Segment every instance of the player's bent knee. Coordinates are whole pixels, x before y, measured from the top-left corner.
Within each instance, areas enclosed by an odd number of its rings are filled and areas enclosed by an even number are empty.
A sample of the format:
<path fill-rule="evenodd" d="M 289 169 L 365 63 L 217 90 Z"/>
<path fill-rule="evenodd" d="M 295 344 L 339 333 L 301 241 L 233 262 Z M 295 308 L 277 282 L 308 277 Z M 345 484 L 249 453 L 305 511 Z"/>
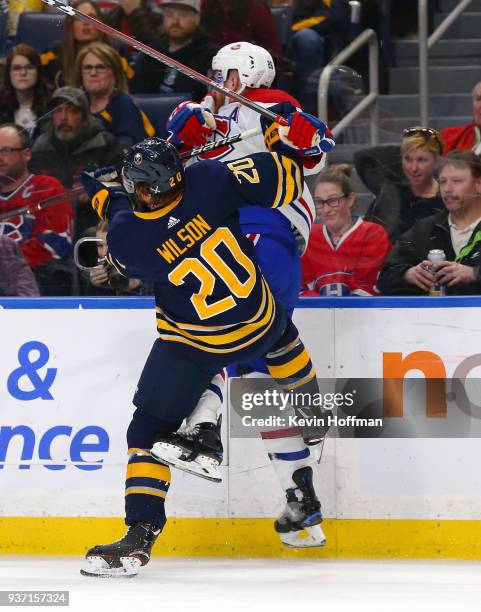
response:
<path fill-rule="evenodd" d="M 147 413 L 137 408 L 127 430 L 127 439 L 128 449 L 135 448 L 151 449 L 157 435 L 162 432 L 168 432 L 175 431 L 177 427 L 173 427 L 171 423 L 166 422 Z"/>

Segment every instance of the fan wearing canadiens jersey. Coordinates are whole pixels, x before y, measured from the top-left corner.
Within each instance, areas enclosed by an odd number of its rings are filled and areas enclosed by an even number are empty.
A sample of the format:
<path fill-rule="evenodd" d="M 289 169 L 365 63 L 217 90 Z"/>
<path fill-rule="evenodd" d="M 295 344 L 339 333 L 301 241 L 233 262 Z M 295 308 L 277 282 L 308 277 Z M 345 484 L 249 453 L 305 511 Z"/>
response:
<path fill-rule="evenodd" d="M 255 246 L 256 259 L 273 293 L 291 317 L 302 286 L 300 256 L 306 250 L 315 213 L 314 202 L 305 182 L 302 194 L 294 201 L 279 209 L 269 209 L 253 206 L 240 209 L 241 228 Z M 289 546 L 320 546 L 326 542 L 320 526 L 321 516 L 312 481 L 312 470 L 310 464 L 310 451 L 296 428 L 289 428 L 281 431 L 262 433 L 262 439 L 287 499 L 286 511 L 274 524 L 283 543 Z M 272 111 L 284 116 L 300 108 L 300 104 L 287 92 L 270 88 L 275 76 L 274 62 L 270 54 L 263 48 L 247 42 L 238 42 L 222 47 L 212 61 L 213 77 L 225 87 Z M 171 141 L 179 147 L 203 145 L 207 140 L 216 140 L 235 135 L 259 126 L 259 114 L 234 100 L 212 91 L 200 105 L 185 101 L 174 110 L 167 123 Z M 222 403 L 223 377 L 219 374 L 214 379 L 194 412 L 187 420 L 186 435 L 200 423 L 215 422 Z M 258 135 L 199 155 L 198 160 L 215 159 L 227 163 L 237 157 L 267 150 L 261 131 Z M 325 162 L 325 155 L 334 145 L 333 137 L 325 124 L 317 120 L 322 138 L 318 144 L 317 155 L 302 156 L 304 175 L 318 172 Z M 268 376 L 266 365 L 261 359 L 229 368 L 229 374 L 258 377 Z M 310 516 L 310 524 L 307 528 L 308 538 L 304 532 L 306 516 Z"/>
<path fill-rule="evenodd" d="M 17 242 L 27 262 L 34 272 L 42 295 L 63 295 L 71 293 L 70 274 L 58 266 L 59 261 L 71 252 L 73 212 L 71 203 L 66 196 L 64 201 L 45 209 L 15 215 L 0 224 L 0 233 L 9 237 Z M 2 124 L 0 128 L 0 214 L 27 206 L 32 207 L 39 202 L 66 192 L 60 181 L 50 176 L 30 174 L 28 167 L 31 156 L 31 151 L 28 133 L 15 124 Z"/>
<path fill-rule="evenodd" d="M 355 200 L 355 194 L 350 178 L 351 168 L 348 164 L 328 167 L 319 174 L 314 189 L 314 201 L 321 224 L 314 225 L 308 249 L 302 259 L 303 287 L 305 296 L 368 296 L 378 294 L 376 284 L 381 266 L 391 247 L 386 230 L 382 226 L 352 216 L 352 210 Z"/>

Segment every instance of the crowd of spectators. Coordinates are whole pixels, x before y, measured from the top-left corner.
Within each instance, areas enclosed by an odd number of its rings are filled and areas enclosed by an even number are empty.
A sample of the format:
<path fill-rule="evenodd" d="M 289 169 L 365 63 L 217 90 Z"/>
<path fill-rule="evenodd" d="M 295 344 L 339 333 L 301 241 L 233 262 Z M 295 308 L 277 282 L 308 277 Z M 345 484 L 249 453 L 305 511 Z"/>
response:
<path fill-rule="evenodd" d="M 3 64 L 3 81 L 0 86 L 0 295 L 144 294 L 150 290 L 138 281 L 122 284 L 102 262 L 87 278 L 78 273 L 72 261 L 72 244 L 83 235 L 105 238 L 106 226 L 98 227 L 78 180 L 80 172 L 102 166 L 119 167 L 126 149 L 143 138 L 155 135 L 155 121 L 142 110 L 142 95 L 166 96 L 184 95 L 199 102 L 207 92 L 205 85 L 127 46 L 119 44 L 95 28 L 67 15 L 59 38 L 40 51 L 12 37 Z M 354 168 L 375 198 L 364 216 L 355 216 L 356 196 L 348 166 L 328 166 L 318 175 L 313 188 L 317 219 L 303 260 L 303 296 L 357 296 L 385 294 L 427 295 L 434 284 L 443 283 L 446 293 L 481 293 L 477 261 L 481 216 L 481 169 L 475 156 L 481 152 L 481 81 L 473 88 L 473 123 L 450 127 L 439 132 L 425 125 L 404 130 L 399 145 L 366 148 L 354 155 Z M 219 47 L 244 39 L 270 50 L 279 74 L 290 73 L 290 93 L 301 102 L 304 109 L 315 114 L 318 77 L 323 66 L 348 42 L 352 28 L 349 0 L 122 0 L 111 8 L 93 0 L 77 0 L 70 3 L 78 10 L 105 22 L 203 74 L 211 76 L 211 62 Z M 288 39 L 283 38 L 271 12 L 276 5 L 290 5 L 291 30 Z M 444 250 L 447 261 L 434 265 L 427 258 L 432 247 Z M 104 247 L 100 245 L 94 255 L 101 260 Z"/>
<path fill-rule="evenodd" d="M 41 59 L 45 74 L 50 84 L 54 87 L 59 87 L 65 85 L 74 85 L 76 80 L 76 60 L 80 51 L 86 46 L 96 42 L 112 46 L 111 42 L 106 34 L 96 29 L 91 25 L 67 15 L 65 19 L 61 40 L 53 41 L 52 45 L 41 54 Z M 72 7 L 87 15 L 103 21 L 103 16 L 101 10 L 97 4 L 88 0 L 79 0 L 71 3 Z M 134 72 L 125 54 L 119 49 L 119 60 L 126 78 L 132 79 Z"/>
<path fill-rule="evenodd" d="M 455 295 L 479 295 L 481 291 L 481 270 L 480 265 L 481 243 L 481 162 L 472 151 L 453 151 L 441 160 L 439 168 L 439 181 L 441 194 L 444 204 L 444 210 L 416 222 L 408 231 L 401 235 L 383 265 L 379 279 L 379 288 L 385 295 L 425 295 L 431 291 L 435 285 L 444 286 L 446 294 Z M 437 262 L 434 267 L 427 254 L 433 249 L 442 250 L 446 257 L 445 261 Z"/>

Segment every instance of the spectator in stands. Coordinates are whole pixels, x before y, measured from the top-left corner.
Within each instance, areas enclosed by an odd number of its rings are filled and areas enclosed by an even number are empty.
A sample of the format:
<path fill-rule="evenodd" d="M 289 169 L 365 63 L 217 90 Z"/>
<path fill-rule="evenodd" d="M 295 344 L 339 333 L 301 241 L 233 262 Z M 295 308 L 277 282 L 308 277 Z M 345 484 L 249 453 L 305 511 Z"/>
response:
<path fill-rule="evenodd" d="M 26 44 L 19 44 L 10 49 L 6 58 L 5 79 L 0 92 L 0 123 L 13 122 L 27 130 L 30 134 L 39 133 L 41 128 L 37 123 L 43 116 L 47 109 L 47 104 L 51 93 L 42 72 L 42 68 L 39 55 L 32 47 Z"/>
<path fill-rule="evenodd" d="M 400 148 L 394 145 L 379 146 L 361 150 L 354 155 L 354 163 L 359 176 L 376 197 L 365 216 L 366 220 L 382 224 L 387 230 L 392 243 L 418 220 L 428 216 L 444 208 L 435 175 L 444 144 L 438 132 L 434 129 L 422 127 L 415 127 L 404 130 Z"/>
<path fill-rule="evenodd" d="M 42 53 L 41 58 L 47 77 L 55 88 L 65 85 L 75 85 L 75 64 L 78 53 L 85 46 L 93 42 L 100 42 L 111 45 L 109 37 L 92 26 L 73 17 L 66 15 L 61 41 L 54 42 L 51 48 Z M 87 15 L 103 21 L 103 16 L 98 6 L 92 0 L 79 0 L 71 3 L 74 8 Z M 122 69 L 127 79 L 132 79 L 134 72 L 126 57 L 121 53 L 120 58 Z"/>
<path fill-rule="evenodd" d="M 269 6 L 264 0 L 244 0 L 240 2 L 236 0 L 204 0 L 202 16 L 202 24 L 211 37 L 212 41 L 221 47 L 240 40 L 247 41 L 265 48 L 269 51 L 278 66 L 282 60 L 282 48 Z"/>
<path fill-rule="evenodd" d="M 200 8 L 201 0 L 182 0 L 170 1 L 161 4 L 164 21 L 163 26 L 163 33 L 160 39 L 154 39 L 149 44 L 175 60 L 203 74 L 209 74 L 212 58 L 219 47 L 211 42 L 206 34 L 200 27 Z M 193 100 L 200 101 L 207 91 L 204 85 L 181 73 L 164 65 L 148 56 L 142 55 L 136 67 L 136 74 L 132 82 L 132 91 L 147 93 L 160 93 L 168 95 L 174 93 L 190 93 Z"/>
<path fill-rule="evenodd" d="M 64 201 L 41 210 L 19 213 L 4 221 L 0 227 L 3 234 L 18 242 L 24 256 L 34 273 L 42 295 L 71 295 L 71 267 L 68 257 L 71 251 L 73 216 L 72 206 L 66 195 Z M 27 206 L 32 207 L 39 202 L 65 193 L 65 189 L 57 179 L 51 176 L 36 175 L 29 173 L 28 164 L 32 155 L 28 133 L 19 126 L 12 124 L 2 124 L 0 128 L 0 213 L 6 213 Z"/>
<path fill-rule="evenodd" d="M 102 121 L 104 127 L 108 130 L 127 147 L 146 138 L 155 136 L 155 130 L 147 116 L 142 112 L 128 92 L 128 87 L 126 79 L 121 67 L 120 56 L 114 48 L 103 43 L 95 42 L 82 48 L 78 53 L 75 66 L 75 82 L 77 87 L 83 87 L 88 97 L 90 112 Z"/>
<path fill-rule="evenodd" d="M 303 295 L 340 296 L 365 296 L 377 294 L 376 283 L 380 268 L 391 247 L 386 231 L 379 225 L 352 216 L 352 210 L 356 197 L 350 177 L 351 169 L 350 165 L 333 165 L 321 171 L 314 186 L 314 201 L 317 213 L 321 223 L 313 226 L 307 251 L 302 258 L 302 275 Z"/>
<path fill-rule="evenodd" d="M 348 0 L 295 0 L 292 29 L 293 33 L 291 43 L 290 55 L 296 65 L 295 95 L 306 112 L 317 114 L 317 92 L 320 71 L 337 52 L 342 48 L 344 39 L 348 31 L 350 20 L 350 9 Z"/>
<path fill-rule="evenodd" d="M 425 295 L 430 292 L 435 284 L 444 286 L 447 294 L 456 295 L 481 294 L 481 160 L 470 151 L 452 151 L 440 163 L 439 184 L 445 208 L 436 214 L 416 222 L 414 226 L 400 237 L 382 268 L 378 283 L 381 293 L 391 295 Z M 447 260 L 432 264 L 428 259 L 428 252 L 433 249 L 440 249 L 444 251 Z"/>
<path fill-rule="evenodd" d="M 7 236 L 0 235 L 0 296 L 20 297 L 31 296 L 39 296 L 39 289 L 32 271 L 25 259 L 17 243 Z"/>
<path fill-rule="evenodd" d="M 139 279 L 128 278 L 119 274 L 115 268 L 105 260 L 108 250 L 107 243 L 108 221 L 102 219 L 95 229 L 95 237 L 104 242 L 96 244 L 98 266 L 92 268 L 89 272 L 89 286 L 85 292 L 89 295 L 143 295 L 147 294 L 146 285 Z"/>
<path fill-rule="evenodd" d="M 140 41 L 145 42 L 149 41 L 157 37 L 162 29 L 162 15 L 156 12 L 151 9 L 147 0 L 119 0 L 118 5 L 111 10 L 105 17 L 105 22 L 114 28 Z"/>
<path fill-rule="evenodd" d="M 91 167 L 112 165 L 120 166 L 123 155 L 122 148 L 111 133 L 104 129 L 102 124 L 89 114 L 88 101 L 84 92 L 72 87 L 66 86 L 56 90 L 53 94 L 49 106 L 52 111 L 45 131 L 33 144 L 33 154 L 30 168 L 35 172 L 49 174 L 56 177 L 68 188 L 78 186 L 78 176 L 82 171 Z M 80 233 L 95 222 L 95 216 L 86 204 L 85 198 L 78 199 L 82 205 L 77 207 L 76 230 Z"/>
<path fill-rule="evenodd" d="M 481 154 L 481 81 L 474 86 L 472 93 L 472 100 L 473 122 L 462 126 L 453 126 L 443 129 L 440 133 L 445 143 L 445 154 L 453 150 L 471 150 L 478 155 Z"/>

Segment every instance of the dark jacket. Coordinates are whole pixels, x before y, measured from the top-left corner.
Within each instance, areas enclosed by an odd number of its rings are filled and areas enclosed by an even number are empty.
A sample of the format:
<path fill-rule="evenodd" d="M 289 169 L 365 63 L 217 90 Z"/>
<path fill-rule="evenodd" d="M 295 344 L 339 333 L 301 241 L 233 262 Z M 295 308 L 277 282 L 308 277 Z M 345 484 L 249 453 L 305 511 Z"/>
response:
<path fill-rule="evenodd" d="M 89 170 L 96 167 L 113 166 L 120 167 L 123 159 L 124 152 L 114 136 L 109 131 L 105 130 L 99 120 L 89 116 L 87 124 L 80 137 L 69 143 L 62 143 L 55 135 L 51 122 L 46 132 L 36 139 L 32 148 L 32 159 L 30 163 L 31 172 L 51 175 L 59 179 L 66 188 L 70 188 L 78 181 L 77 177 L 84 170 Z M 76 208 L 75 229 L 76 235 L 96 222 L 96 216 L 91 207 L 82 201 Z"/>
<path fill-rule="evenodd" d="M 191 93 L 193 100 L 200 101 L 207 92 L 207 88 L 201 83 L 143 54 L 136 67 L 136 73 L 131 84 L 131 91 L 146 93 L 164 93 L 168 95 L 174 93 Z M 202 31 L 198 30 L 196 36 L 190 43 L 173 53 L 169 53 L 167 40 L 163 37 L 160 43 L 150 45 L 177 61 L 206 76 L 211 68 L 211 62 L 218 49 Z"/>
<path fill-rule="evenodd" d="M 293 24 L 291 28 L 295 31 L 308 27 L 323 35 L 343 34 L 347 29 L 350 21 L 350 9 L 348 0 L 294 0 Z"/>
<path fill-rule="evenodd" d="M 392 242 L 396 241 L 401 235 L 413 226 L 415 222 L 445 209 L 439 194 L 432 198 L 421 198 L 414 195 L 403 173 L 399 145 L 386 145 L 364 149 L 354 154 L 354 164 L 357 172 L 364 183 L 376 197 L 364 217 L 365 220 L 378 223 L 384 226 L 387 231 Z"/>
<path fill-rule="evenodd" d="M 162 30 L 162 14 L 154 12 L 146 3 L 137 9 L 134 9 L 128 16 L 120 6 L 116 7 L 109 11 L 105 17 L 105 22 L 112 27 L 123 32 L 140 41 L 144 42 L 151 41 L 159 37 Z"/>
<path fill-rule="evenodd" d="M 113 94 L 104 110 L 98 113 L 94 113 L 93 116 L 100 120 L 105 128 L 114 135 L 115 138 L 119 140 L 124 148 L 128 148 L 134 144 L 146 138 L 155 136 L 155 129 L 147 116 L 140 108 L 135 100 L 129 94 L 116 90 Z"/>
<path fill-rule="evenodd" d="M 416 222 L 414 226 L 400 237 L 383 265 L 378 281 L 378 288 L 383 295 L 427 295 L 420 288 L 405 281 L 404 274 L 410 267 L 415 266 L 427 258 L 429 251 L 433 249 L 443 249 L 447 261 L 454 261 L 456 256 L 452 245 L 448 220 L 448 212 L 446 210 Z M 446 288 L 447 295 L 481 295 L 481 279 L 479 275 L 479 267 L 481 263 L 481 221 L 473 231 L 468 244 L 472 243 L 473 247 L 464 257 L 457 259 L 459 263 L 476 268 L 477 282 L 470 284 L 461 284 Z M 479 236 L 475 236 L 479 231 Z"/>
<path fill-rule="evenodd" d="M 59 179 L 65 187 L 71 188 L 73 183 L 73 177 L 90 166 L 121 166 L 123 152 L 113 135 L 102 127 L 101 122 L 89 116 L 86 127 L 83 129 L 80 137 L 68 143 L 62 143 L 55 135 L 51 122 L 46 131 L 35 140 L 32 149 L 32 158 L 29 169 L 36 174 L 45 174 L 53 176 Z"/>
<path fill-rule="evenodd" d="M 202 25 L 213 41 L 220 47 L 239 41 L 247 41 L 267 49 L 271 54 L 277 66 L 284 61 L 282 44 L 288 40 L 281 41 L 271 10 L 267 3 L 262 0 L 204 0 L 202 12 Z"/>
<path fill-rule="evenodd" d="M 39 296 L 39 290 L 33 273 L 24 258 L 17 243 L 11 238 L 4 236 L 0 236 L 0 296 L 9 296 L 16 297 L 25 296 Z"/>

